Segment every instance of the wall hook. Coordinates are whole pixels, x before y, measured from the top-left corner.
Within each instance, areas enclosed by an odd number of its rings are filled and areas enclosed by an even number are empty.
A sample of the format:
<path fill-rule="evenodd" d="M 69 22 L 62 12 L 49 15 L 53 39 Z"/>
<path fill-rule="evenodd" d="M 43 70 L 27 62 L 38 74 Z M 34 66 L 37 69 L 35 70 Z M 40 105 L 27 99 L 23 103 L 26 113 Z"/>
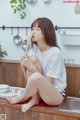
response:
<path fill-rule="evenodd" d="M 2 29 L 5 30 L 5 26 L 3 24 Z"/>
<path fill-rule="evenodd" d="M 13 27 L 11 27 L 11 35 L 13 35 Z"/>

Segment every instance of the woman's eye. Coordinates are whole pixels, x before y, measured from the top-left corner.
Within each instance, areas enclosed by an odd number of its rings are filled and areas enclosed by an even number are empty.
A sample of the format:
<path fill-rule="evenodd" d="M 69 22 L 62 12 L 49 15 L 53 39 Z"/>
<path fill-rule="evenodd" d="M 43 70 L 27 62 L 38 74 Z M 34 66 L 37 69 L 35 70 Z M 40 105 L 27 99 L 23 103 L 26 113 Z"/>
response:
<path fill-rule="evenodd" d="M 40 30 L 39 26 L 38 28 L 32 28 L 31 31 L 40 31 Z"/>
<path fill-rule="evenodd" d="M 37 31 L 41 30 L 39 29 L 41 28 L 37 28 Z"/>

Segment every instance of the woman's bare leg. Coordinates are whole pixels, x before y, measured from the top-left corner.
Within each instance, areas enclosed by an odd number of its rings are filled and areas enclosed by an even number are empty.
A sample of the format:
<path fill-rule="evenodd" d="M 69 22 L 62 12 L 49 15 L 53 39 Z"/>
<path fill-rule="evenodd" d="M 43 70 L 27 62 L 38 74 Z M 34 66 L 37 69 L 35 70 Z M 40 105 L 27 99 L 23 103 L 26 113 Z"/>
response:
<path fill-rule="evenodd" d="M 39 103 L 39 98 L 37 94 L 36 94 L 32 96 L 32 98 L 28 103 L 24 104 L 21 106 L 22 112 L 26 112 L 28 110 L 33 106 Z"/>
<path fill-rule="evenodd" d="M 61 104 L 61 103 L 63 100 L 64 99 L 60 92 L 55 88 L 54 87 L 52 84 L 53 83 L 51 83 L 42 75 L 41 74 L 36 72 L 37 73 L 33 73 L 29 78 L 28 82 L 26 86 L 25 97 L 26 99 L 29 98 L 29 97 L 35 95 L 38 91 L 40 96 L 43 100 L 44 101 L 46 101 L 44 102 L 50 105 L 56 105 Z"/>
<path fill-rule="evenodd" d="M 49 82 L 44 76 L 37 72 L 35 73 L 33 73 L 28 79 L 28 81 L 26 87 L 24 95 L 25 93 L 24 97 L 25 95 L 25 99 L 27 99 L 32 96 L 38 93 L 39 92 L 40 97 L 44 100 L 42 101 L 46 101 L 44 102 L 50 105 L 56 105 L 61 104 L 64 98 L 63 97 L 59 91 L 55 88 L 54 87 L 52 84 L 52 83 Z M 14 99 L 15 100 L 12 99 L 13 103 L 14 101 L 18 101 Z"/>
<path fill-rule="evenodd" d="M 24 100 L 26 100 L 25 95 L 26 94 L 22 94 L 22 95 L 16 97 L 10 98 L 7 100 L 12 104 L 23 101 Z M 41 73 L 42 72 L 40 63 L 38 59 L 39 58 L 34 57 L 36 56 L 31 56 L 30 58 L 35 65 L 39 72 Z M 30 70 L 26 69 L 23 65 L 22 67 L 21 65 L 23 73 L 26 80 L 27 82 L 29 75 L 30 77 L 32 73 L 33 74 Z M 34 99 L 33 101 L 38 101 L 40 100 L 35 100 L 34 98 L 40 99 L 40 98 L 39 94 L 35 93 L 37 94 L 33 95 L 32 99 Z M 36 103 L 35 102 L 35 104 L 36 104 Z"/>

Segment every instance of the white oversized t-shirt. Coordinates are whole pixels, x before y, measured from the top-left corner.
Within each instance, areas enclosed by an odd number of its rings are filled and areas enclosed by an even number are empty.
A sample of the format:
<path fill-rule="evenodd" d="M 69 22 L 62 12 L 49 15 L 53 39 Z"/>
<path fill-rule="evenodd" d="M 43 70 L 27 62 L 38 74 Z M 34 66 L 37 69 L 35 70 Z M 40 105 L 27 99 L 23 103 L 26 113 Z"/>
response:
<path fill-rule="evenodd" d="M 29 56 L 34 55 L 38 57 L 40 61 L 42 67 L 43 75 L 45 76 L 52 77 L 54 79 L 53 82 L 53 86 L 59 90 L 60 91 L 65 89 L 66 87 L 66 72 L 63 58 L 61 50 L 57 47 L 52 47 L 48 50 L 44 52 L 41 52 L 37 46 L 35 45 L 34 44 L 33 48 L 28 51 L 28 54 Z"/>

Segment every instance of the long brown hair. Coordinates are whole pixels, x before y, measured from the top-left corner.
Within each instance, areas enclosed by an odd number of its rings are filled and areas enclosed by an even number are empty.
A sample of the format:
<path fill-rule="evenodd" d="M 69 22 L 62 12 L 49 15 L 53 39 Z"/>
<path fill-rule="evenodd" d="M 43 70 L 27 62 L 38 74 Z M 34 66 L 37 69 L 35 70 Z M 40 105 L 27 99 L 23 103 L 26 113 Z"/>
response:
<path fill-rule="evenodd" d="M 55 29 L 53 24 L 50 19 L 46 18 L 38 18 L 35 20 L 34 21 L 31 26 L 31 29 L 36 26 L 36 23 L 41 30 L 44 36 L 46 44 L 50 46 L 57 46 L 57 42 L 56 38 Z"/>

